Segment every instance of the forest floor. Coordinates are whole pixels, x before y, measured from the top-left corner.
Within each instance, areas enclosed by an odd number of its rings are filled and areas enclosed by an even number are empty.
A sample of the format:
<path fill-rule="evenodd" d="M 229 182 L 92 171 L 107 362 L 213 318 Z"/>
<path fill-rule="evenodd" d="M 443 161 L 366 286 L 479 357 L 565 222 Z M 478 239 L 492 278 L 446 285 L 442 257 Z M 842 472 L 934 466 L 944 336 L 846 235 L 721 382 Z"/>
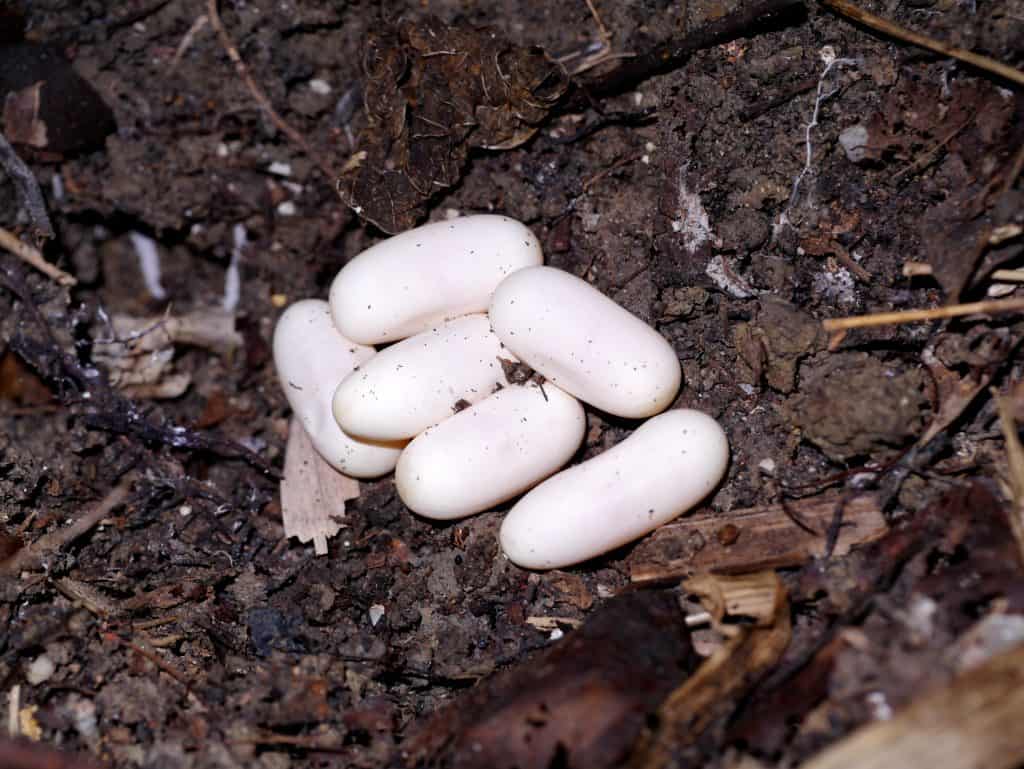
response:
<path fill-rule="evenodd" d="M 67 286 L 0 251 L 0 692 L 14 735 L 65 752 L 64 766 L 144 767 L 474 766 L 477 754 L 502 745 L 487 766 L 574 766 L 655 765 L 650 744 L 666 746 L 662 766 L 797 766 L 865 724 L 878 723 L 1024 639 L 1020 524 L 1024 479 L 1013 420 L 1024 420 L 1020 273 L 1024 216 L 1024 94 L 1020 81 L 915 47 L 812 1 L 736 27 L 732 36 L 653 68 L 651 56 L 744 9 L 730 0 L 535 3 L 527 0 L 322 3 L 305 0 L 224 0 L 214 20 L 204 0 L 126 2 L 0 1 L 0 69 L 43 43 L 73 63 L 72 96 L 38 112 L 45 136 L 9 94 L 1 128 L 40 185 L 55 233 L 42 252 L 76 282 Z M 685 380 L 675 406 L 699 408 L 721 421 L 733 449 L 727 478 L 690 518 L 583 566 L 539 574 L 521 570 L 500 554 L 496 534 L 506 508 L 443 525 L 409 513 L 389 478 L 362 483 L 324 557 L 284 534 L 279 486 L 290 414 L 269 353 L 274 321 L 291 300 L 323 296 L 347 259 L 410 223 L 489 211 L 524 221 L 542 241 L 547 263 L 581 276 L 658 329 L 679 353 Z M 677 683 L 644 665 L 696 666 L 685 630 L 647 632 L 701 611 L 692 575 L 765 573 L 777 570 L 787 642 L 739 685 L 719 689 L 700 726 L 645 719 Z M 1019 0 L 865 0 L 864 9 L 924 35 L 1016 68 L 1024 65 L 1024 7 Z M 447 125 L 418 156 L 401 120 L 437 108 L 426 94 L 472 106 L 482 98 L 467 80 L 493 57 L 525 79 L 494 126 Z M 571 656 L 554 650 L 585 618 L 624 685 L 591 699 Z M 826 332 L 823 319 L 970 304 L 995 302 L 961 315 Z M 30 241 L 35 223 L 11 176 L 0 172 L 0 226 Z M 590 411 L 582 460 L 620 442 L 636 425 Z M 174 318 L 207 324 L 130 355 L 108 339 L 129 329 L 149 339 Z M 461 74 L 415 48 L 432 30 L 466 55 Z M 728 630 L 718 616 L 691 639 L 702 657 L 728 647 Z M 26 84 L 0 78 L 7 94 L 62 77 L 59 61 Z M 42 755 L 9 744 L 9 767 L 43 767 Z M 229 58 L 218 22 L 232 40 L 264 104 Z M 401 73 L 419 75 L 434 91 L 397 88 Z M 571 735 L 529 746 L 531 728 Z M 666 595 L 680 617 L 662 617 Z"/>

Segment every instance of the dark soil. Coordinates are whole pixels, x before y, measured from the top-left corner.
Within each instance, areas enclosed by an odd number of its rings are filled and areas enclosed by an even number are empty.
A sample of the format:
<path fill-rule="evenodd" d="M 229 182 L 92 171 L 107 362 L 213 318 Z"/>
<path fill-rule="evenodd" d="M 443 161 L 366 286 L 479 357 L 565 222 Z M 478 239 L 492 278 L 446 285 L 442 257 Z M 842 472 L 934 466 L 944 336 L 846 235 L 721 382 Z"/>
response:
<path fill-rule="evenodd" d="M 444 526 L 411 515 L 388 479 L 363 484 L 325 558 L 283 535 L 277 486 L 290 414 L 268 353 L 271 330 L 285 303 L 320 296 L 345 261 L 386 235 L 346 206 L 321 164 L 339 170 L 382 124 L 367 118 L 363 48 L 368 36 L 428 12 L 461 30 L 488 25 L 514 46 L 540 46 L 555 58 L 577 54 L 600 38 L 585 2 L 404 3 L 221 2 L 221 18 L 267 99 L 316 151 L 311 158 L 267 119 L 208 23 L 188 34 L 207 7 L 199 0 L 116 3 L 23 0 L 0 4 L 1 35 L 56 47 L 111 109 L 117 129 L 89 147 L 15 145 L 42 186 L 56 234 L 44 253 L 80 281 L 70 291 L 5 255 L 0 310 L 0 560 L 84 514 L 129 473 L 128 501 L 81 538 L 0 581 L 0 702 L 17 695 L 23 735 L 121 768 L 388 766 L 415 725 L 482 679 L 527 658 L 628 587 L 632 547 L 565 572 L 525 573 L 500 555 L 496 535 L 503 509 Z M 1022 223 L 1024 192 L 1012 169 L 1024 140 L 1024 91 L 988 74 L 869 32 L 811 2 L 624 90 L 567 112 L 553 100 L 524 133 L 503 123 L 483 140 L 448 138 L 457 167 L 436 194 L 409 206 L 409 218 L 497 211 L 526 222 L 544 243 L 547 263 L 580 275 L 657 328 L 679 352 L 685 381 L 676 405 L 702 409 L 721 421 L 733 446 L 729 476 L 701 510 L 720 513 L 811 496 L 830 488 L 875 490 L 893 523 L 942 514 L 953 488 L 983 495 L 994 517 L 1009 509 L 1005 445 L 989 391 L 955 408 L 956 384 L 972 377 L 1015 395 L 1017 418 L 1024 418 L 1020 370 L 1013 354 L 1024 328 L 1017 314 L 854 330 L 830 349 L 821 319 L 984 299 L 993 269 L 1020 266 L 1021 236 L 987 247 L 993 228 Z M 879 600 L 860 613 L 832 604 L 820 611 L 863 635 L 837 653 L 817 696 L 834 698 L 828 716 L 805 707 L 780 736 L 721 729 L 712 766 L 733 765 L 725 745 L 759 745 L 765 765 L 793 765 L 853 728 L 953 674 L 960 635 L 1008 594 L 1019 569 L 989 575 L 983 589 L 950 598 L 938 558 L 926 547 L 911 565 L 870 583 Z M 236 346 L 177 344 L 168 370 L 189 379 L 183 395 L 161 400 L 105 383 L 112 372 L 94 356 L 108 316 L 180 316 L 221 306 L 238 225 L 245 228 Z M 1024 19 L 1015 0 L 866 2 L 865 8 L 923 33 L 1018 67 L 1024 64 Z M 730 0 L 598 2 L 614 53 L 643 53 L 736 10 Z M 807 600 L 835 600 L 869 565 L 853 555 L 823 564 Z M 591 412 L 584 458 L 619 442 L 635 425 Z M 166 298 L 154 297 L 139 268 L 132 232 L 157 242 Z M 0 226 L 27 234 L 31 224 L 12 181 L 0 173 Z M 814 649 L 823 626 L 797 620 L 793 649 Z M 931 263 L 932 277 L 903 277 L 906 261 Z M 950 420 L 926 446 L 915 443 L 939 417 Z M 577 76 L 597 80 L 621 61 L 613 59 Z M 506 149 L 482 149 L 496 137 L 520 142 Z M 559 631 L 526 620 L 556 616 Z M 790 570 L 794 592 L 808 573 Z"/>

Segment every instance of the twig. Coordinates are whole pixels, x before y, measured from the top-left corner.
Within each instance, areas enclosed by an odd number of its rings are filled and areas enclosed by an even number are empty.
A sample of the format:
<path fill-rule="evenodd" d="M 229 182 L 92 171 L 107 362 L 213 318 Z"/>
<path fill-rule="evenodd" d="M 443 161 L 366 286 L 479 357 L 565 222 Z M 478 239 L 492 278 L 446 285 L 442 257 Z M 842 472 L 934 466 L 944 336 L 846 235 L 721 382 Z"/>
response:
<path fill-rule="evenodd" d="M 154 664 L 160 670 L 170 676 L 183 685 L 189 694 L 195 695 L 192 683 L 185 675 L 163 660 L 154 652 L 136 643 L 113 632 L 106 632 L 102 634 L 104 639 L 118 643 L 142 656 Z"/>
<path fill-rule="evenodd" d="M 131 479 L 125 479 L 112 490 L 91 510 L 82 515 L 70 525 L 41 537 L 6 560 L 0 563 L 0 574 L 11 575 L 36 568 L 42 563 L 43 558 L 76 539 L 89 530 L 101 520 L 109 515 L 111 511 L 123 502 L 127 495 Z"/>
<path fill-rule="evenodd" d="M 1024 85 L 1024 72 L 985 56 L 962 49 L 909 30 L 890 21 L 872 14 L 845 0 L 823 0 L 824 4 L 840 13 L 877 31 L 903 41 L 945 56 L 954 58 L 1019 85 Z"/>
<path fill-rule="evenodd" d="M 836 259 L 861 282 L 870 285 L 873 281 L 872 275 L 855 260 L 846 250 L 836 243 L 833 248 L 833 252 Z"/>
<path fill-rule="evenodd" d="M 601 17 L 594 4 L 593 0 L 585 0 L 589 10 L 598 28 L 599 35 L 606 46 L 610 44 L 611 35 L 605 26 Z"/>
<path fill-rule="evenodd" d="M 331 181 L 337 179 L 339 175 L 331 165 L 315 151 L 302 134 L 282 118 L 276 111 L 263 91 L 253 78 L 221 20 L 217 8 L 217 0 L 207 0 L 207 15 L 219 38 L 222 46 L 234 65 L 236 72 L 246 85 L 253 97 L 277 128 L 281 131 L 311 159 Z"/>
<path fill-rule="evenodd" d="M 823 320 L 823 328 L 829 332 L 841 331 L 849 329 L 927 321 L 977 314 L 999 314 L 1024 310 L 1024 297 L 1001 300 L 989 300 L 935 308 L 893 312 L 883 312 L 870 315 L 828 319 Z"/>
<path fill-rule="evenodd" d="M 47 262 L 39 251 L 31 245 L 24 242 L 7 229 L 0 227 L 0 245 L 17 257 L 62 285 L 67 286 L 73 286 L 78 282 L 75 278 L 51 263 Z"/>
<path fill-rule="evenodd" d="M 16 153 L 1 131 L 0 134 L 0 164 L 10 176 L 36 230 L 37 236 L 43 238 L 54 238 L 54 232 L 46 210 L 46 206 L 35 176 Z"/>
<path fill-rule="evenodd" d="M 641 151 L 621 158 L 616 161 L 610 166 L 597 173 L 583 182 L 582 187 L 583 192 L 587 192 L 591 186 L 617 170 L 642 158 L 645 152 Z"/>
<path fill-rule="evenodd" d="M 922 171 L 935 161 L 939 152 L 965 128 L 975 120 L 973 116 L 962 123 L 928 151 L 914 161 L 908 164 L 900 171 L 893 176 L 893 182 L 899 182 L 904 176 Z"/>
<path fill-rule="evenodd" d="M 808 91 L 815 89 L 818 83 L 818 75 L 799 82 L 793 86 L 780 93 L 754 103 L 745 108 L 738 113 L 739 119 L 743 122 L 748 122 L 771 110 L 784 104 L 796 97 Z"/>
<path fill-rule="evenodd" d="M 694 52 L 746 35 L 756 34 L 756 30 L 763 28 L 770 18 L 799 7 L 803 8 L 803 0 L 754 0 L 741 9 L 706 25 L 678 40 L 674 40 L 654 48 L 643 54 L 623 60 L 623 64 L 608 74 L 581 80 L 577 89 L 560 108 L 568 112 L 584 109 L 591 104 L 593 97 L 609 95 L 622 92 L 651 77 L 671 70 L 681 65 Z"/>
<path fill-rule="evenodd" d="M 931 264 L 924 262 L 920 262 L 906 261 L 902 268 L 902 274 L 906 277 L 930 276 L 934 273 Z"/>
<path fill-rule="evenodd" d="M 180 41 L 172 58 L 169 69 L 172 73 L 177 68 L 185 54 L 191 46 L 196 36 L 209 22 L 209 17 L 205 14 L 201 14 L 193 23 Z"/>

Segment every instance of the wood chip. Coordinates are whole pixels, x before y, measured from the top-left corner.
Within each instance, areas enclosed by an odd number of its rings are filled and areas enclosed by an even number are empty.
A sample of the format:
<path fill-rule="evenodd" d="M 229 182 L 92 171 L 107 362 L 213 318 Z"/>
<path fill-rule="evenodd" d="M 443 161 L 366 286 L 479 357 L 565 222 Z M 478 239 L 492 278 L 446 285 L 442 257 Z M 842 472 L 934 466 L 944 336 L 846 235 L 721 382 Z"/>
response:
<path fill-rule="evenodd" d="M 342 525 L 339 520 L 344 517 L 345 501 L 359 496 L 359 485 L 357 481 L 338 472 L 316 452 L 307 433 L 298 420 L 293 417 L 290 424 L 286 453 L 284 477 L 280 487 L 283 523 L 286 537 L 298 537 L 303 544 L 313 540 L 315 553 L 319 555 L 327 555 L 327 539 L 336 535 Z"/>
<path fill-rule="evenodd" d="M 631 557 L 631 580 L 639 584 L 677 580 L 700 572 L 743 573 L 765 569 L 797 566 L 825 554 L 827 530 L 839 499 L 839 495 L 828 495 L 781 505 L 771 505 L 734 511 L 730 513 L 696 516 L 663 527 Z M 865 494 L 846 503 L 834 555 L 843 555 L 853 547 L 880 538 L 887 530 L 886 522 L 873 497 Z M 692 551 L 686 557 L 664 558 L 659 554 L 674 551 Z M 797 519 L 808 528 L 797 525 Z"/>

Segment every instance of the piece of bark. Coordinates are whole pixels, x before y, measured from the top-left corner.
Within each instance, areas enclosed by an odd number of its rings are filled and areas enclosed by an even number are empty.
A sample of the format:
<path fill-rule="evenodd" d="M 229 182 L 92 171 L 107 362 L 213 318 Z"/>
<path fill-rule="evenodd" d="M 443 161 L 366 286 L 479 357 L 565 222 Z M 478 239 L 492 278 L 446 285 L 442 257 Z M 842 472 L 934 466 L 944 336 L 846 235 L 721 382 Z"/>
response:
<path fill-rule="evenodd" d="M 889 767 L 908 769 L 1011 769 L 1024 763 L 1024 731 L 1019 727 L 1024 710 L 1024 645 L 1019 645 L 1012 650 L 997 656 L 953 680 L 948 686 L 939 687 L 924 695 L 889 721 L 877 722 L 863 728 L 804 763 L 801 769 L 885 769 Z"/>
<path fill-rule="evenodd" d="M 345 501 L 359 497 L 359 485 L 356 480 L 340 473 L 324 460 L 315 450 L 307 433 L 298 420 L 293 417 L 290 423 L 286 452 L 284 476 L 280 488 L 283 524 L 286 537 L 297 537 L 302 544 L 313 540 L 315 554 L 327 555 L 327 539 L 337 534 L 341 527 L 340 519 L 344 517 Z"/>
<path fill-rule="evenodd" d="M 712 724 L 732 713 L 737 704 L 780 659 L 791 639 L 791 625 L 785 588 L 775 572 L 761 572 L 740 577 L 704 575 L 686 584 L 687 589 L 699 595 L 704 605 L 712 613 L 716 629 L 729 637 L 725 643 L 697 669 L 693 675 L 667 697 L 657 712 L 656 728 L 644 734 L 633 753 L 629 765 L 633 769 L 660 769 L 678 764 L 681 752 L 694 745 Z M 733 624 L 742 619 L 749 620 L 749 624 Z"/>
<path fill-rule="evenodd" d="M 780 504 L 745 509 L 726 514 L 695 516 L 663 527 L 630 557 L 631 580 L 638 584 L 674 581 L 702 572 L 741 573 L 801 565 L 813 558 L 823 556 L 826 550 L 826 533 L 839 500 L 838 494 Z M 887 531 L 886 520 L 873 497 L 866 495 L 846 501 L 838 540 L 832 555 L 843 555 L 853 547 L 876 540 Z"/>
<path fill-rule="evenodd" d="M 598 769 L 620 765 L 647 719 L 667 694 L 695 667 L 697 661 L 677 599 L 673 591 L 646 591 L 616 596 L 592 614 L 581 626 L 551 648 L 508 671 L 491 678 L 420 724 L 401 748 L 404 766 L 504 769 L 546 769 L 550 767 Z"/>

